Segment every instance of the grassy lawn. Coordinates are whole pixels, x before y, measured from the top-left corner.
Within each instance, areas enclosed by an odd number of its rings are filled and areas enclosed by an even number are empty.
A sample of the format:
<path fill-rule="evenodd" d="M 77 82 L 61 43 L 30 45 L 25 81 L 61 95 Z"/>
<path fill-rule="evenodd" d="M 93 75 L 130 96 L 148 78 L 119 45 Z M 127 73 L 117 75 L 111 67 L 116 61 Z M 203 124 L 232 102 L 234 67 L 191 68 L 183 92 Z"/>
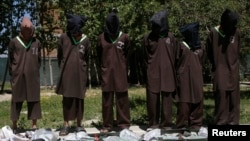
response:
<path fill-rule="evenodd" d="M 63 124 L 62 107 L 61 100 L 62 102 L 62 97 L 53 93 L 53 90 L 42 90 L 42 95 L 41 100 L 43 116 L 42 119 L 38 120 L 38 126 L 41 128 L 60 128 Z M 87 90 L 87 94 L 85 100 L 85 112 L 83 121 L 86 127 L 91 127 L 95 126 L 96 127 L 100 126 L 102 121 L 101 110 L 101 92 L 100 88 L 93 88 Z M 131 115 L 131 119 L 132 125 L 146 125 L 147 123 L 146 103 L 145 96 L 145 87 L 130 87 L 129 90 L 130 105 Z M 241 113 L 240 124 L 250 124 L 250 101 L 249 99 L 250 95 L 250 91 L 246 90 L 241 90 Z M 213 117 L 214 103 L 213 98 L 211 92 L 205 92 L 205 96 L 204 103 L 205 104 L 204 111 L 204 125 L 212 124 Z M 1 121 L 0 123 L 0 127 L 7 125 L 12 125 L 10 119 L 10 101 L 0 102 L 0 117 Z M 19 126 L 26 129 L 31 127 L 31 122 L 27 120 L 27 113 L 26 109 L 27 109 L 26 103 L 24 103 L 23 108 L 19 122 Z M 174 123 L 176 116 L 176 106 L 174 103 L 173 107 L 173 117 Z M 94 120 L 95 122 L 85 123 L 90 120 Z M 209 89 L 205 89 L 205 91 L 209 91 Z"/>

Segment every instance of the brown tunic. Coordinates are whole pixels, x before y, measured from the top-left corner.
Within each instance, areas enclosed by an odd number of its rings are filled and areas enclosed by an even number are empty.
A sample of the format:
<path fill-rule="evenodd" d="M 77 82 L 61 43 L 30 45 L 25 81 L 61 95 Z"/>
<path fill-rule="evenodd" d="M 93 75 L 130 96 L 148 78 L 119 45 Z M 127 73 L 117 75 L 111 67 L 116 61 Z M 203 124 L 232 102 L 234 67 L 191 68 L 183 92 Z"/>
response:
<path fill-rule="evenodd" d="M 128 90 L 128 83 L 127 76 L 128 78 L 127 63 L 127 57 L 129 49 L 130 41 L 128 35 L 124 33 L 122 33 L 115 43 L 111 43 L 106 41 L 105 38 L 104 33 L 103 33 L 98 37 L 97 46 L 97 54 L 99 58 L 99 60 L 101 64 L 101 68 L 102 86 L 102 91 L 107 92 L 112 92 L 110 91 L 119 92 L 124 92 Z"/>
<path fill-rule="evenodd" d="M 240 45 L 240 33 L 238 29 L 236 31 L 234 35 L 230 37 L 230 43 L 227 43 L 223 37 L 214 29 L 212 29 L 207 39 L 207 45 L 206 43 L 207 51 L 207 55 L 212 65 L 213 81 L 214 90 L 236 90 L 239 84 L 239 65 Z"/>
<path fill-rule="evenodd" d="M 180 52 L 182 53 L 179 53 L 178 58 L 177 74 L 178 86 L 178 93 L 176 96 L 176 100 L 179 102 L 198 103 L 202 101 L 203 95 L 203 84 L 202 65 L 202 61 L 204 56 L 205 48 L 203 45 L 201 49 L 198 49 L 193 52 L 182 43 L 179 44 Z"/>
<path fill-rule="evenodd" d="M 9 56 L 9 72 L 11 76 L 12 96 L 13 103 L 14 102 L 24 102 L 22 101 L 26 100 L 29 102 L 38 101 L 40 101 L 40 75 L 39 71 L 41 63 L 41 44 L 39 40 L 34 38 L 29 48 L 26 49 L 18 40 L 17 37 L 11 40 L 8 47 Z"/>
<path fill-rule="evenodd" d="M 78 98 L 83 99 L 85 95 L 86 90 L 87 78 L 87 64 L 86 60 L 87 58 L 87 54 L 91 44 L 90 43 L 89 39 L 87 37 L 77 45 L 74 45 L 69 35 L 65 33 L 63 34 L 62 34 L 58 42 L 58 56 L 57 54 L 58 61 L 60 68 L 60 73 L 61 73 L 59 81 L 57 85 L 56 92 L 56 93 L 61 94 L 65 97 Z"/>
<path fill-rule="evenodd" d="M 175 91 L 176 87 L 175 63 L 176 48 L 175 43 L 176 45 L 176 41 L 172 33 L 168 32 L 168 37 L 164 38 L 159 38 L 158 41 L 150 40 L 148 37 L 148 35 L 144 37 L 143 42 L 144 54 L 144 58 L 146 62 L 147 66 L 147 88 L 152 92 L 157 93 L 162 91 L 167 92 L 171 92 Z"/>

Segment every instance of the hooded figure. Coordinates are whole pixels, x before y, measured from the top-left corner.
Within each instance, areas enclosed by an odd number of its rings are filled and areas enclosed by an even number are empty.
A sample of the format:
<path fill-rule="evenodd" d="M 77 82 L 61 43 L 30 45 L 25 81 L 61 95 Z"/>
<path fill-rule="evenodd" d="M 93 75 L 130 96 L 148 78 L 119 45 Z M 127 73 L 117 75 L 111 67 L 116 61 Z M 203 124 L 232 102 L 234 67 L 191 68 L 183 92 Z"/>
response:
<path fill-rule="evenodd" d="M 84 26 L 87 21 L 87 18 L 83 16 L 77 15 L 68 14 L 67 12 L 66 16 L 67 20 L 67 31 L 72 34 L 82 34 L 81 28 Z"/>
<path fill-rule="evenodd" d="M 60 130 L 59 135 L 63 136 L 69 133 L 70 120 L 76 120 L 76 131 L 85 130 L 81 123 L 83 119 L 84 113 L 84 98 L 86 93 L 87 87 L 87 80 L 88 76 L 87 70 L 88 72 L 87 66 L 88 52 L 91 45 L 89 38 L 80 30 L 85 24 L 87 20 L 84 16 L 78 15 L 66 14 L 67 22 L 67 33 L 63 33 L 60 37 L 58 41 L 58 55 L 57 53 L 58 64 L 60 68 L 60 75 L 58 83 L 56 89 L 56 93 L 63 96 L 62 104 L 63 108 L 63 113 L 64 125 L 62 129 Z"/>
<path fill-rule="evenodd" d="M 116 13 L 112 12 L 110 13 L 109 13 L 106 19 L 106 23 L 105 23 L 106 25 L 104 33 L 107 35 L 112 37 L 117 36 L 120 30 L 120 22 L 118 16 L 117 17 Z"/>
<path fill-rule="evenodd" d="M 199 22 L 192 22 L 194 23 L 187 24 L 179 28 L 180 31 L 184 37 L 184 42 L 180 42 L 178 47 L 177 60 L 177 64 L 176 70 L 178 86 L 178 92 L 176 95 L 177 109 L 177 113 L 176 124 L 177 128 L 190 128 L 198 130 L 202 126 L 203 108 L 203 79 L 202 72 L 203 60 L 205 52 L 205 48 L 201 44 L 199 36 Z"/>
<path fill-rule="evenodd" d="M 26 101 L 28 106 L 28 113 L 27 115 L 29 120 L 32 120 L 32 128 L 37 129 L 37 119 L 39 119 L 43 116 L 41 115 L 40 94 L 40 75 L 39 71 L 41 63 L 41 44 L 39 40 L 34 37 L 34 27 L 32 23 L 28 17 L 24 16 L 21 23 L 20 28 L 21 30 L 19 35 L 11 40 L 8 47 L 9 74 L 11 75 L 12 98 L 11 103 L 11 119 L 13 122 L 13 131 L 15 132 L 22 107 L 23 102 Z"/>
<path fill-rule="evenodd" d="M 175 61 L 176 56 L 176 40 L 173 33 L 169 32 L 169 28 L 167 16 L 167 10 L 163 10 L 158 12 L 157 12 L 151 17 L 150 22 L 152 26 L 150 33 L 145 35 L 142 41 L 143 54 L 143 58 L 145 63 L 146 85 L 147 103 L 147 109 L 149 121 L 148 128 L 163 128 L 167 129 L 172 128 L 172 96 L 176 89 Z"/>
<path fill-rule="evenodd" d="M 29 42 L 31 38 L 33 38 L 34 31 L 34 27 L 32 23 L 28 17 L 24 16 L 21 23 L 21 28 L 19 29 L 21 29 L 19 37 L 20 36 L 23 40 L 25 42 Z"/>
<path fill-rule="evenodd" d="M 239 15 L 237 13 L 233 12 L 228 9 L 226 9 L 221 16 L 221 23 L 220 21 L 221 28 L 222 30 L 225 34 L 231 36 L 229 35 L 234 34 L 235 30 L 236 30 L 236 26 L 238 22 L 239 18 Z"/>
<path fill-rule="evenodd" d="M 165 10 L 158 12 L 153 15 L 150 20 L 150 21 L 152 25 L 151 29 L 153 34 L 156 35 L 162 36 L 166 36 L 167 32 L 168 34 L 169 28 L 169 27 L 167 15 L 167 11 Z"/>
<path fill-rule="evenodd" d="M 214 120 L 215 124 L 220 125 L 238 125 L 240 117 L 240 92 L 239 83 L 240 77 L 239 79 L 240 57 L 240 48 L 241 34 L 240 30 L 235 26 L 238 22 L 239 18 L 238 14 L 227 9 L 222 13 L 221 18 L 220 25 L 213 27 L 209 34 L 206 41 L 206 49 L 207 57 L 211 65 L 211 76 L 215 98 L 215 116 Z"/>
<path fill-rule="evenodd" d="M 184 37 L 184 41 L 188 44 L 191 49 L 191 50 L 195 50 L 200 48 L 201 47 L 201 43 L 199 35 L 199 24 L 198 22 L 194 22 L 194 23 L 183 25 L 185 26 L 180 27 L 180 29 L 179 29 L 182 34 Z"/>
<path fill-rule="evenodd" d="M 116 111 L 117 127 L 121 129 L 129 128 L 130 124 L 130 114 L 128 94 L 128 63 L 127 61 L 129 56 L 128 55 L 130 48 L 130 40 L 128 35 L 120 30 L 120 22 L 118 16 L 114 12 L 110 12 L 107 16 L 105 23 L 105 28 L 103 33 L 98 36 L 96 50 L 99 61 L 101 81 L 102 97 L 102 107 L 103 127 L 100 131 L 101 133 L 110 132 L 113 128 L 113 122 L 115 117 L 113 113 L 114 113 L 113 108 L 115 102 Z"/>

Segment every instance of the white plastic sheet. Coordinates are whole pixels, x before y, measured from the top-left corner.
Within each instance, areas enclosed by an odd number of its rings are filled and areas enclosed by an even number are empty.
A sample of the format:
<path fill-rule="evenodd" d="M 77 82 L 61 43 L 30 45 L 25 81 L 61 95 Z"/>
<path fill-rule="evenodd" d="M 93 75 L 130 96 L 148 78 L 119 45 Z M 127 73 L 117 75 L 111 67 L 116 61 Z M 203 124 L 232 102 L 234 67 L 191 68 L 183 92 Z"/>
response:
<path fill-rule="evenodd" d="M 1 141 L 29 141 L 29 138 L 21 137 L 14 134 L 12 128 L 11 130 L 10 126 L 7 125 L 1 128 L 1 134 L 0 132 L 1 137 Z"/>

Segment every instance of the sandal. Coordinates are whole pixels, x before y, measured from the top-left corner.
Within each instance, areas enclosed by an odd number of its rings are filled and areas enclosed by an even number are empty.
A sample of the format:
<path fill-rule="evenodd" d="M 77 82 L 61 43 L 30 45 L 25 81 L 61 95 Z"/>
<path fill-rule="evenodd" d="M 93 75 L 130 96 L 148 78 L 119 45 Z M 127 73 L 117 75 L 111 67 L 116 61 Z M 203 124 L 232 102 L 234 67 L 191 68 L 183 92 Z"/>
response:
<path fill-rule="evenodd" d="M 59 136 L 65 136 L 69 134 L 69 127 L 64 126 L 60 131 L 59 134 Z"/>
<path fill-rule="evenodd" d="M 76 127 L 75 131 L 78 132 L 82 132 L 80 131 L 86 132 L 86 130 L 81 126 L 77 126 L 79 127 Z"/>
<path fill-rule="evenodd" d="M 13 130 L 13 134 L 18 134 L 19 133 L 17 128 L 14 128 Z"/>

